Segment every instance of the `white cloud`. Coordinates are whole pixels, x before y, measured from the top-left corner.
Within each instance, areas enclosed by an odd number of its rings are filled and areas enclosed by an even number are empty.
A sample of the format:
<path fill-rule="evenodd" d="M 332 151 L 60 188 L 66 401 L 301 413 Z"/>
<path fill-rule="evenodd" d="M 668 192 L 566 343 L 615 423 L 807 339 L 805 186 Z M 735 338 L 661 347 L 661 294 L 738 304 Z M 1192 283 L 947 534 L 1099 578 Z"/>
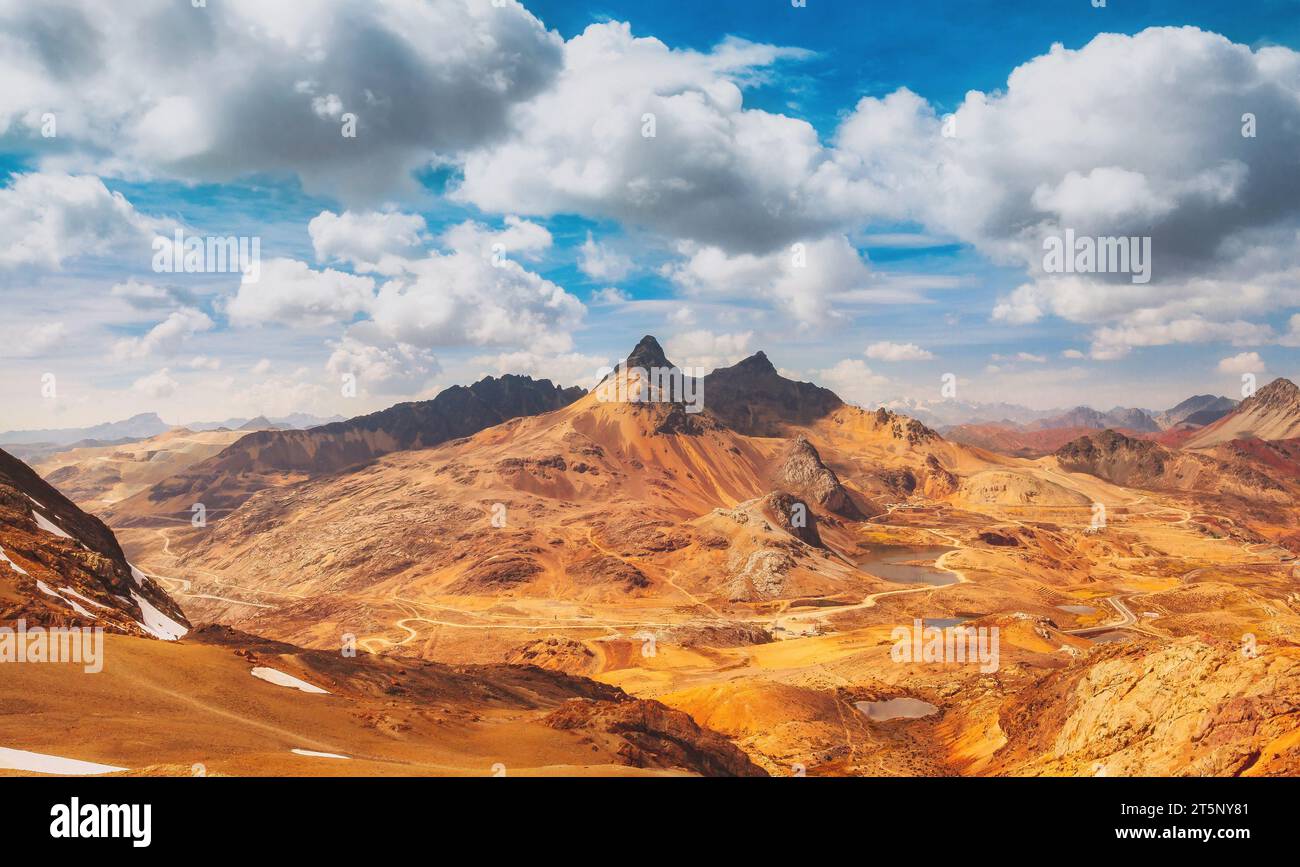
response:
<path fill-rule="evenodd" d="M 164 368 L 156 372 L 137 379 L 132 386 L 132 390 L 143 396 L 155 399 L 167 398 L 174 394 L 180 384 L 171 375 L 169 368 Z"/>
<path fill-rule="evenodd" d="M 121 339 L 114 345 L 113 356 L 120 360 L 140 360 L 156 355 L 170 356 L 176 354 L 191 337 L 200 332 L 209 331 L 214 328 L 214 323 L 208 315 L 197 309 L 187 307 L 175 311 L 141 337 Z"/>
<path fill-rule="evenodd" d="M 473 360 L 474 364 L 486 365 L 492 375 L 514 374 L 531 376 L 536 379 L 548 379 L 557 385 L 566 387 L 575 385 L 591 389 L 602 379 L 599 374 L 602 368 L 612 367 L 612 359 L 603 356 L 579 353 L 540 354 L 525 350 L 500 354 L 494 357 L 478 357 Z"/>
<path fill-rule="evenodd" d="M 171 224 L 140 214 L 121 194 L 110 192 L 98 177 L 54 173 L 14 174 L 8 186 L 0 189 L 0 236 L 6 239 L 0 247 L 0 269 L 28 266 L 57 270 L 67 261 L 83 257 L 112 255 L 146 265 L 152 257 L 151 241 L 155 233 Z"/>
<path fill-rule="evenodd" d="M 1029 324 L 1049 315 L 1111 328 L 1093 335 L 1103 355 L 1115 356 L 1145 342 L 1135 330 L 1163 330 L 1162 342 L 1200 341 L 1210 325 L 1186 326 L 1189 319 L 1214 324 L 1232 340 L 1249 330 L 1232 304 L 1244 299 L 1256 314 L 1268 312 L 1297 289 L 1282 287 L 1300 259 L 1300 173 L 1294 172 L 1294 152 L 1277 132 L 1300 125 L 1300 53 L 1279 46 L 1252 48 L 1194 28 L 1153 28 L 1131 36 L 1104 33 L 1076 51 L 1057 46 L 1013 70 L 1003 91 L 968 94 L 947 125 L 925 101 L 908 91 L 863 100 L 836 134 L 834 158 L 817 177 L 836 180 L 825 197 L 828 208 L 847 214 L 883 213 L 882 198 L 900 203 L 908 216 L 933 231 L 968 242 L 996 261 L 1024 267 L 1030 281 L 998 301 L 992 318 L 1011 324 Z M 1082 236 L 1150 236 L 1154 261 L 1151 284 L 1133 285 L 1129 275 L 1052 277 L 1043 273 L 1043 239 L 1069 228 Z M 1273 289 L 1252 299 L 1223 288 L 1243 283 Z M 1242 137 L 1242 115 L 1249 111 L 1259 119 L 1259 137 Z M 1123 343 L 1125 331 L 1138 341 Z"/>
<path fill-rule="evenodd" d="M 892 387 L 888 378 L 874 373 L 861 359 L 844 359 L 832 367 L 815 372 L 817 383 L 829 388 L 846 401 L 867 408 L 875 407 L 888 398 L 888 390 Z"/>
<path fill-rule="evenodd" d="M 232 324 L 238 327 L 277 325 L 309 327 L 332 323 L 347 322 L 373 306 L 375 297 L 374 280 L 330 269 L 314 271 L 305 263 L 294 260 L 278 258 L 263 263 L 259 279 L 252 283 L 245 277 L 237 293 L 229 302 L 225 310 Z"/>
<path fill-rule="evenodd" d="M 419 391 L 440 368 L 434 356 L 428 351 L 404 343 L 381 347 L 346 336 L 332 344 L 333 351 L 325 366 L 338 382 L 344 374 L 354 376 L 359 391 L 368 394 L 399 394 Z"/>
<path fill-rule="evenodd" d="M 594 280 L 615 282 L 619 282 L 627 278 L 634 268 L 634 264 L 630 257 L 625 256 L 595 241 L 590 231 L 579 253 L 579 269 L 586 275 Z"/>
<path fill-rule="evenodd" d="M 52 5 L 0 0 L 0 77 L 7 85 L 0 99 L 0 133 L 21 140 L 38 138 L 40 115 L 56 107 L 61 148 L 49 162 L 94 164 L 106 170 L 218 181 L 249 174 L 296 172 L 309 192 L 337 193 L 350 200 L 376 201 L 409 183 L 409 173 L 438 154 L 451 155 L 504 134 L 509 107 L 546 89 L 560 69 L 561 43 L 521 5 L 480 2 L 406 2 L 402 0 L 312 0 L 269 4 L 261 0 L 223 0 L 199 10 L 167 0 L 112 4 L 83 0 Z M 344 113 L 356 115 L 356 137 L 342 136 Z"/>
<path fill-rule="evenodd" d="M 743 107 L 742 87 L 766 74 L 776 62 L 805 57 L 807 52 L 728 39 L 710 51 L 674 50 L 655 38 L 635 38 L 625 22 L 594 23 L 564 45 L 564 68 L 555 85 L 513 111 L 510 137 L 468 154 L 458 197 L 487 211 L 537 214 L 576 213 L 613 219 L 731 251 L 767 252 L 806 236 L 824 233 L 831 225 L 818 202 L 804 191 L 804 182 L 826 156 L 813 126 L 801 120 Z M 645 135 L 652 121 L 654 136 Z"/>
<path fill-rule="evenodd" d="M 370 310 L 371 319 L 353 327 L 354 337 L 374 344 L 395 343 L 428 348 L 452 345 L 526 347 L 541 353 L 569 352 L 572 343 L 571 332 L 582 320 L 587 310 L 576 297 L 510 258 L 495 257 L 492 245 L 504 242 L 509 253 L 542 249 L 550 244 L 550 233 L 537 233 L 533 224 L 517 220 L 501 233 L 469 222 L 456 227 L 443 237 L 457 245 L 448 253 L 433 252 L 423 259 L 407 261 L 404 274 L 382 285 Z"/>
<path fill-rule="evenodd" d="M 673 363 L 683 368 L 703 368 L 707 372 L 717 368 L 735 364 L 750 354 L 749 347 L 754 332 L 716 334 L 708 330 L 700 329 L 676 335 L 666 340 L 665 353 Z"/>
<path fill-rule="evenodd" d="M 601 289 L 595 290 L 590 295 L 591 304 L 606 306 L 613 306 L 625 304 L 631 300 L 629 296 L 622 290 L 616 287 L 606 287 Z"/>
<path fill-rule="evenodd" d="M 400 260 L 415 253 L 423 244 L 427 227 L 424 218 L 415 214 L 367 212 L 355 213 L 350 211 L 340 214 L 325 210 L 308 224 L 308 228 L 317 261 L 326 263 L 341 262 L 350 264 L 359 272 L 395 273 L 400 267 Z"/>
<path fill-rule="evenodd" d="M 664 273 L 686 296 L 709 299 L 739 301 L 765 301 L 800 324 L 817 325 L 841 318 L 832 301 L 832 295 L 868 288 L 871 282 L 870 270 L 856 249 L 842 236 L 833 236 L 764 255 L 744 253 L 732 255 L 720 248 L 683 244 L 680 249 L 685 259 L 665 266 Z"/>
<path fill-rule="evenodd" d="M 934 358 L 933 354 L 913 343 L 904 344 L 887 341 L 871 344 L 864 353 L 868 358 L 892 362 L 930 360 Z"/>
<path fill-rule="evenodd" d="M 1220 360 L 1217 366 L 1218 372 L 1230 374 L 1237 374 L 1250 373 L 1261 374 L 1267 369 L 1267 365 L 1257 352 L 1244 352 L 1237 355 Z"/>
<path fill-rule="evenodd" d="M 0 327 L 0 357 L 11 358 L 35 358 L 43 356 L 64 345 L 70 333 L 66 324 L 61 321 L 20 324 L 6 324 Z"/>

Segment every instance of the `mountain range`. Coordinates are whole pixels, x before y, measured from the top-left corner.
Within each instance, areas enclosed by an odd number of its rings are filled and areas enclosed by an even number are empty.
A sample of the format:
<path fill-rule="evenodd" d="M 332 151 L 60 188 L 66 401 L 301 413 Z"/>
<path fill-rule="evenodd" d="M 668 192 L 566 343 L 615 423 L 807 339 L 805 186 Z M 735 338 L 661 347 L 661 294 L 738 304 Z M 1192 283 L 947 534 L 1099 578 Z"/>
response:
<path fill-rule="evenodd" d="M 3 598 L 34 617 L 82 618 L 65 589 L 114 607 L 111 650 L 127 662 L 92 687 L 44 670 L 1 685 L 35 697 L 32 712 L 56 718 L 89 689 L 100 704 L 143 693 L 131 721 L 108 722 L 80 758 L 138 769 L 150 756 L 120 742 L 128 724 L 154 738 L 152 765 L 178 765 L 197 751 L 220 773 L 460 773 L 498 761 L 530 772 L 863 775 L 1279 775 L 1300 772 L 1294 708 L 1300 706 L 1300 603 L 1291 572 L 1300 514 L 1300 389 L 1280 379 L 1192 434 L 1209 442 L 1167 444 L 1156 439 L 1225 400 L 1199 396 L 1163 413 L 1065 413 L 1080 426 L 1017 431 L 1025 437 L 1071 436 L 1036 457 L 953 441 L 923 422 L 891 410 L 853 407 L 825 388 L 783 377 L 763 352 L 702 378 L 702 407 L 673 392 L 640 402 L 509 375 L 312 431 L 224 432 L 222 445 L 176 430 L 135 452 L 52 455 L 45 471 L 103 514 L 138 570 L 113 551 L 113 534 L 10 458 L 11 513 L 0 512 L 0 543 L 23 571 L 76 555 L 78 537 L 102 553 L 104 576 L 38 587 L 15 571 Z M 898 659 L 891 636 L 919 621 L 998 631 L 995 667 Z M 607 381 L 615 395 L 641 394 L 641 376 L 673 364 L 654 337 L 643 338 Z M 123 581 L 139 572 L 135 591 L 189 633 L 167 648 L 137 627 L 150 621 Z M 32 733 L 23 748 L 63 755 L 77 748 L 55 728 Z M 1266 637 L 1267 654 L 1243 655 L 1245 633 Z M 42 531 L 41 519 L 68 529 L 73 541 Z M 1154 431 L 1090 427 L 1120 419 Z M 37 521 L 24 493 L 52 506 Z M 294 749 L 350 757 L 336 765 Z M 191 522 L 193 504 L 204 503 L 209 521 Z M 155 460 L 167 470 L 156 482 L 144 470 Z"/>

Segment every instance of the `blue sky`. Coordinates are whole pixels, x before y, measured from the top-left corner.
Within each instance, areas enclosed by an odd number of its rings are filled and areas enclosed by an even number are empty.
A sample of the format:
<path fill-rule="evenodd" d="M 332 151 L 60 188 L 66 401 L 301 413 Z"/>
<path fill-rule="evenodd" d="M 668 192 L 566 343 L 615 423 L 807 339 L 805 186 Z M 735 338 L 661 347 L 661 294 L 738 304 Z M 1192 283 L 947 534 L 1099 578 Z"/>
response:
<path fill-rule="evenodd" d="M 417 14 L 342 0 L 313 0 L 313 14 L 238 2 L 192 15 L 173 6 L 135 27 L 87 3 L 68 6 L 60 28 L 104 49 L 40 42 L 51 23 L 0 4 L 13 47 L 0 56 L 0 74 L 31 85 L 0 113 L 0 226 L 23 241 L 0 261 L 0 291 L 8 298 L 0 429 L 85 424 L 155 409 L 171 422 L 304 411 L 352 415 L 493 373 L 520 372 L 587 384 L 645 333 L 657 333 L 680 363 L 712 368 L 762 349 L 788 374 L 819 381 L 866 405 L 898 397 L 935 401 L 943 373 L 956 373 L 965 399 L 1053 407 L 1083 403 L 1163 408 L 1194 392 L 1236 393 L 1243 375 L 1291 375 L 1299 336 L 1294 187 L 1300 139 L 1297 2 L 1108 2 L 882 4 L 721 0 L 705 4 L 536 0 L 494 14 L 482 0 L 449 0 Z M 1041 272 L 1037 242 L 1068 227 L 1098 235 L 1153 236 L 1156 279 L 1140 287 L 1109 274 L 1071 280 Z M 255 287 L 230 274 L 156 274 L 148 242 L 179 227 L 193 236 L 257 236 L 269 271 Z M 508 246 L 509 269 L 482 270 L 484 248 Z M 345 110 L 361 118 L 356 146 L 337 133 Z M 663 135 L 635 135 L 646 109 L 654 107 Z M 56 372 L 62 394 L 50 401 L 32 384 Z M 362 385 L 357 398 L 341 395 L 336 380 L 351 371 Z M 1239 133 L 1243 113 L 1259 113 L 1259 137 Z M 418 225 L 418 242 L 393 245 L 402 228 Z M 42 116 L 59 118 L 56 137 L 40 134 Z M 805 249 L 811 268 L 789 266 L 794 249 Z"/>

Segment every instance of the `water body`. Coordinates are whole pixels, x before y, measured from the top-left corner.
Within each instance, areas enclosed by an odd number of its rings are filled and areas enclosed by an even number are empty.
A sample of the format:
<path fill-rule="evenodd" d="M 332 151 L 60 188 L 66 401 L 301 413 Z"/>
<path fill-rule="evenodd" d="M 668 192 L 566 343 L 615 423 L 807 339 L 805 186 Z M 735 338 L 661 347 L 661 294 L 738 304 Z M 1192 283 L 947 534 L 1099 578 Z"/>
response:
<path fill-rule="evenodd" d="M 886 721 L 898 719 L 918 719 L 933 715 L 940 709 L 931 703 L 912 698 L 895 698 L 882 701 L 860 701 L 855 703 L 855 707 L 873 721 Z"/>
<path fill-rule="evenodd" d="M 1077 604 L 1070 604 L 1068 605 L 1061 605 L 1055 606 L 1060 610 L 1079 615 L 1095 614 L 1098 609 L 1092 606 Z"/>
<path fill-rule="evenodd" d="M 938 546 L 915 547 L 905 546 L 871 546 L 861 550 L 857 564 L 861 569 L 879 577 L 893 582 L 909 584 L 923 584 L 933 586 L 944 586 L 957 583 L 957 575 L 937 568 L 932 563 L 949 551 L 955 549 Z M 915 561 L 931 561 L 923 566 Z"/>
<path fill-rule="evenodd" d="M 971 618 L 923 618 L 923 627 L 936 627 L 942 629 L 949 629 L 960 625 L 969 621 Z"/>

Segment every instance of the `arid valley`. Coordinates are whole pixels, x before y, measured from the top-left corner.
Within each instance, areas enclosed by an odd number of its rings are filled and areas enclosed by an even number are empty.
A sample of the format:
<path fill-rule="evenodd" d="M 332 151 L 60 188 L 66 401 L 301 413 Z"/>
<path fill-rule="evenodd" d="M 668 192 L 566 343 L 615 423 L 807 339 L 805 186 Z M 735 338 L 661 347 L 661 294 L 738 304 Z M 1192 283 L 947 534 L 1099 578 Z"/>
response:
<path fill-rule="evenodd" d="M 112 447 L 79 446 L 0 466 L 0 619 L 37 626 L 106 626 L 103 671 L 90 677 L 74 666 L 8 666 L 0 690 L 5 749 L 86 762 L 127 774 L 564 775 L 653 774 L 859 776 L 1268 776 L 1300 774 L 1300 586 L 1292 564 L 1300 547 L 1300 389 L 1281 378 L 1201 424 L 1178 421 L 1154 432 L 1092 427 L 1031 454 L 1009 422 L 1004 453 L 968 444 L 894 411 L 857 409 L 823 387 L 783 377 L 763 352 L 702 377 L 698 408 L 672 392 L 638 391 L 647 371 L 677 369 L 651 336 L 591 393 L 511 375 L 355 419 L 300 430 L 268 429 L 202 434 L 178 430 Z M 992 658 L 910 652 L 952 634 L 995 636 Z M 608 386 L 621 381 L 644 400 L 608 400 Z"/>

